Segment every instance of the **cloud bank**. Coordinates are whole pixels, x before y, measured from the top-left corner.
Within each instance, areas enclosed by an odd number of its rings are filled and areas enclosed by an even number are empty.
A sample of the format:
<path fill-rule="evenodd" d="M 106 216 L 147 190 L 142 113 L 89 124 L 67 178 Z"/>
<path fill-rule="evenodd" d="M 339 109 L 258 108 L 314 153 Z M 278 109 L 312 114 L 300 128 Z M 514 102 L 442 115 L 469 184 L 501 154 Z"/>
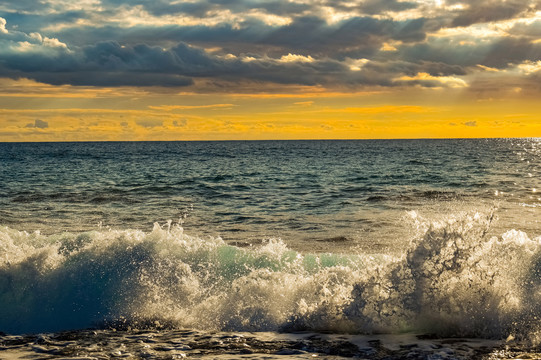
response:
<path fill-rule="evenodd" d="M 328 0 L 293 2 L 282 0 L 200 0 L 191 2 L 131 0 L 101 0 L 72 3 L 59 0 L 22 0 L 0 6 L 0 77 L 16 79 L 26 78 L 47 84 L 108 87 L 128 86 L 143 87 L 196 87 L 203 82 L 207 89 L 218 91 L 228 86 L 254 88 L 255 83 L 266 89 L 276 85 L 299 85 L 357 89 L 378 87 L 475 88 L 481 84 L 509 84 L 527 90 L 538 90 L 539 67 L 531 66 L 541 59 L 541 2 L 530 0 L 439 0 L 435 1 L 363 0 L 348 1 Z"/>

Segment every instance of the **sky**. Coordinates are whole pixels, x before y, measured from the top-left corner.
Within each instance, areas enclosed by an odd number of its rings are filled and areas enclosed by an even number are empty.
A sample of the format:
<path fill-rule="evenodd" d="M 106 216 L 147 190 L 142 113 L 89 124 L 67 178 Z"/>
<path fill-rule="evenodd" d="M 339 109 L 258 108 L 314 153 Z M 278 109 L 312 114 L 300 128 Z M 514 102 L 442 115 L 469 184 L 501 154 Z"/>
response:
<path fill-rule="evenodd" d="M 0 2 L 0 141 L 224 140 L 281 139 L 345 139 L 489 137 L 541 137 L 541 0 L 232 0 L 19 0 Z"/>

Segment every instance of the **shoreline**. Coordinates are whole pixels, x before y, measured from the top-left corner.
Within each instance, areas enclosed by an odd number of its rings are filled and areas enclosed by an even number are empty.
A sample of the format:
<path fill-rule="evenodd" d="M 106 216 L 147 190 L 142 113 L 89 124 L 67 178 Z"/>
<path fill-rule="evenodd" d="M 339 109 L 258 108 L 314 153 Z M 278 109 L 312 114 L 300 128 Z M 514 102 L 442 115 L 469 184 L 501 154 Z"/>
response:
<path fill-rule="evenodd" d="M 443 359 L 498 359 L 535 354 L 539 354 L 535 349 L 523 343 L 512 341 L 469 338 L 436 338 L 430 335 L 411 334 L 413 333 L 369 335 L 326 334 L 311 332 L 279 333 L 275 332 L 207 332 L 195 330 L 127 330 L 118 331 L 114 330 L 80 330 L 30 335 L 0 335 L 0 344 L 1 358 L 17 359 L 30 358 L 38 355 L 44 358 L 84 359 L 125 358 L 178 359 L 188 357 L 199 358 L 240 359 L 297 359 L 320 358 L 334 359 L 351 358 L 382 359 L 424 358 L 431 357 Z"/>

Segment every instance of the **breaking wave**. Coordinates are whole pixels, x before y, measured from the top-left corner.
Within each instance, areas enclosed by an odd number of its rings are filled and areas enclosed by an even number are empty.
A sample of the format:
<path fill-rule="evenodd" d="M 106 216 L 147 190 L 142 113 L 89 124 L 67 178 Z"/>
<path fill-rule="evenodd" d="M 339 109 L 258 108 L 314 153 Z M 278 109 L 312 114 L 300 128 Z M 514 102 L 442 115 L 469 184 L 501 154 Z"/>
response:
<path fill-rule="evenodd" d="M 541 238 L 531 239 L 523 232 L 510 230 L 497 237 L 486 236 L 493 214 L 468 213 L 449 217 L 441 221 L 427 221 L 411 211 L 409 215 L 418 232 L 403 256 L 356 254 L 303 254 L 290 250 L 281 240 L 270 240 L 261 246 L 241 248 L 229 245 L 219 238 L 200 238 L 186 235 L 180 225 L 155 225 L 151 232 L 132 230 L 100 230 L 76 234 L 66 233 L 51 235 L 23 232 L 4 227 L 0 228 L 0 331 L 11 333 L 33 333 L 106 326 L 191 328 L 205 330 L 262 331 L 291 331 L 302 330 L 359 333 L 394 333 L 408 331 L 432 333 L 441 336 L 468 336 L 488 338 L 518 337 L 537 342 L 540 335 L 539 317 L 541 313 Z"/>

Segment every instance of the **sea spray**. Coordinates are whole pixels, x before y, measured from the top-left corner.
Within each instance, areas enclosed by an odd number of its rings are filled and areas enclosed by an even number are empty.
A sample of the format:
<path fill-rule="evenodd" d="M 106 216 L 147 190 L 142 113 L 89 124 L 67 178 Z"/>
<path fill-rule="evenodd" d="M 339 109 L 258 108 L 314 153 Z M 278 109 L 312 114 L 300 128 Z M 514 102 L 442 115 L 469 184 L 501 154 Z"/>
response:
<path fill-rule="evenodd" d="M 260 246 L 240 248 L 229 245 L 219 238 L 188 236 L 179 225 L 156 225 L 150 233 L 134 230 L 102 230 L 76 234 L 65 233 L 50 235 L 21 232 L 6 227 L 0 228 L 0 331 L 15 333 L 39 332 L 107 326 L 192 328 L 206 330 L 253 331 L 284 331 L 301 330 L 363 333 L 415 331 L 433 333 L 440 336 L 469 336 L 503 338 L 511 335 L 537 342 L 541 299 L 541 239 L 531 239 L 523 232 L 510 230 L 498 237 L 487 237 L 493 215 L 474 213 L 457 214 L 440 221 L 427 220 L 413 213 L 409 213 L 419 232 L 412 239 L 409 249 L 401 256 L 359 254 L 303 254 L 290 250 L 282 241 L 273 239 Z"/>
<path fill-rule="evenodd" d="M 133 230 L 117 231 L 96 231 L 80 234 L 62 234 L 46 236 L 38 233 L 19 232 L 5 227 L 1 229 L 3 261 L 0 268 L 0 330 L 14 333 L 53 331 L 91 327 L 106 323 L 128 322 L 142 324 L 165 323 L 207 329 L 275 329 L 287 323 L 302 286 L 325 268 L 343 267 L 351 271 L 362 265 L 361 256 L 326 255 L 322 256 L 304 256 L 288 249 L 281 241 L 271 240 L 264 246 L 253 249 L 242 249 L 228 245 L 218 238 L 199 238 L 186 235 L 179 225 L 168 230 L 156 225 L 151 233 Z"/>

